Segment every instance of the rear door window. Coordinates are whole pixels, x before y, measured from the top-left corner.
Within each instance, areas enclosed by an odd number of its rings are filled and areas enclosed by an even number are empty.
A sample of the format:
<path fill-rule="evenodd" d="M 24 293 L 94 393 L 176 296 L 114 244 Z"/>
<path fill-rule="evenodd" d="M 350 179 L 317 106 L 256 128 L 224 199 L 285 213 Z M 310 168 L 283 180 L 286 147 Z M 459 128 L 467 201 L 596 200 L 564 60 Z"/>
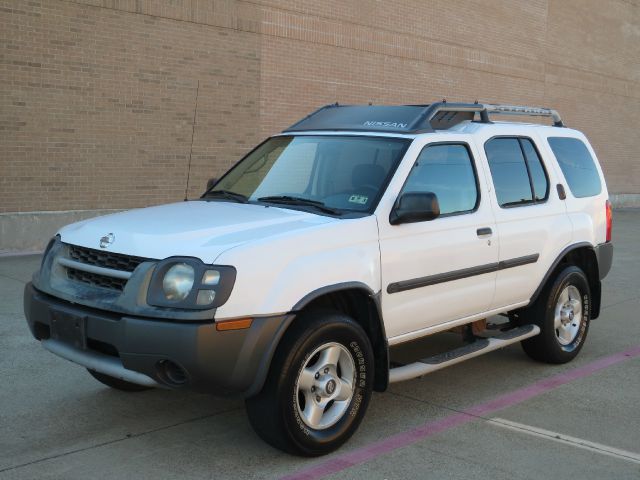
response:
<path fill-rule="evenodd" d="M 498 202 L 501 207 L 507 207 L 530 203 L 533 201 L 530 182 L 521 148 L 516 138 L 496 138 L 486 143 L 485 148 Z"/>
<path fill-rule="evenodd" d="M 531 178 L 534 194 L 534 199 L 537 201 L 542 201 L 547 198 L 549 187 L 549 183 L 547 179 L 546 173 L 542 164 L 540 157 L 531 140 L 524 138 L 519 138 L 520 142 L 525 155 Z"/>
<path fill-rule="evenodd" d="M 561 168 L 570 189 L 573 195 L 578 198 L 588 197 L 598 195 L 602 190 L 600 178 L 595 162 L 585 144 L 580 140 L 575 138 L 561 137 L 549 137 L 548 142 Z"/>
<path fill-rule="evenodd" d="M 546 172 L 533 142 L 529 138 L 515 137 L 499 137 L 490 140 L 484 145 L 495 189 L 497 199 L 500 206 L 505 208 L 543 202 L 548 198 L 549 184 Z"/>

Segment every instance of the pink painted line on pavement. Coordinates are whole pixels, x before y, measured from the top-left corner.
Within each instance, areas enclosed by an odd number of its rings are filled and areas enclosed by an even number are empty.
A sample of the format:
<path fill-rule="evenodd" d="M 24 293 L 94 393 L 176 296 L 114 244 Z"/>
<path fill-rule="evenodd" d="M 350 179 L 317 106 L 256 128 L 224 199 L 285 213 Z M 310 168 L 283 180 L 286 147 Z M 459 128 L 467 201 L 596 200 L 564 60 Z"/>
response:
<path fill-rule="evenodd" d="M 533 383 L 527 386 L 500 396 L 490 401 L 473 406 L 459 413 L 450 415 L 440 420 L 429 422 L 419 426 L 349 452 L 337 456 L 318 464 L 307 467 L 285 476 L 280 480 L 315 480 L 338 472 L 373 459 L 379 456 L 407 446 L 457 426 L 476 420 L 480 417 L 501 409 L 512 406 L 549 391 L 575 380 L 586 377 L 606 368 L 632 358 L 640 357 L 640 344 L 627 350 L 604 357 L 582 366 Z"/>

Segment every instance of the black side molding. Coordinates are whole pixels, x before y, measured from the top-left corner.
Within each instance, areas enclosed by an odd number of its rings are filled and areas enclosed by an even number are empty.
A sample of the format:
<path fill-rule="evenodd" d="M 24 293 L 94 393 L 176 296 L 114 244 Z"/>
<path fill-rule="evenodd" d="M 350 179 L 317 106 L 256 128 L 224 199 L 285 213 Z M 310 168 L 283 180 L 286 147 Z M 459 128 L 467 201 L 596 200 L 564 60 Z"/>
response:
<path fill-rule="evenodd" d="M 524 256 L 493 263 L 428 276 L 396 282 L 388 285 L 387 292 L 390 294 L 437 284 L 461 279 L 525 265 L 538 262 L 539 254 L 535 254 Z"/>
<path fill-rule="evenodd" d="M 539 254 L 534 254 L 506 260 L 499 262 L 498 270 L 500 270 L 522 266 L 527 264 L 536 263 L 539 258 Z"/>

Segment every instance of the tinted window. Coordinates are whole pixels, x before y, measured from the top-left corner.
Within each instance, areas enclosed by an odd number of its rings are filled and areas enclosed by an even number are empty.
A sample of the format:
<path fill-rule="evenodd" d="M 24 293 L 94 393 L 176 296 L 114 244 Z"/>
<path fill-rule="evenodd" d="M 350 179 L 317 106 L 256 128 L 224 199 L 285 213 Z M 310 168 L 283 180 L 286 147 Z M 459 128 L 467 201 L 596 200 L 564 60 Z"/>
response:
<path fill-rule="evenodd" d="M 293 197 L 320 202 L 334 209 L 360 212 L 371 211 L 385 188 L 388 180 L 393 174 L 411 140 L 392 138 L 323 135 L 319 136 L 280 136 L 271 138 L 251 152 L 223 176 L 209 195 L 219 201 L 226 201 L 224 196 L 214 196 L 215 191 L 224 190 L 242 194 L 254 203 L 270 203 L 269 197 Z M 281 198 L 277 205 L 282 208 L 288 208 Z"/>
<path fill-rule="evenodd" d="M 486 143 L 485 148 L 499 205 L 504 207 L 527 203 L 531 203 L 533 199 L 527 168 L 518 138 L 496 138 Z"/>
<path fill-rule="evenodd" d="M 534 197 L 536 201 L 545 200 L 547 197 L 549 187 L 546 173 L 539 156 L 531 140 L 524 138 L 520 138 L 519 140 L 525 153 L 528 167 L 534 189 Z"/>
<path fill-rule="evenodd" d="M 597 195 L 601 192 L 601 185 L 599 175 L 594 160 L 583 142 L 575 138 L 555 137 L 550 137 L 548 140 L 549 144 L 555 155 L 567 181 L 570 189 L 574 196 L 579 198 Z"/>
<path fill-rule="evenodd" d="M 471 211 L 475 208 L 478 198 L 476 178 L 474 169 L 468 149 L 463 144 L 429 145 L 420 154 L 410 174 L 402 192 L 432 192 L 436 194 L 439 202 L 441 215 Z"/>

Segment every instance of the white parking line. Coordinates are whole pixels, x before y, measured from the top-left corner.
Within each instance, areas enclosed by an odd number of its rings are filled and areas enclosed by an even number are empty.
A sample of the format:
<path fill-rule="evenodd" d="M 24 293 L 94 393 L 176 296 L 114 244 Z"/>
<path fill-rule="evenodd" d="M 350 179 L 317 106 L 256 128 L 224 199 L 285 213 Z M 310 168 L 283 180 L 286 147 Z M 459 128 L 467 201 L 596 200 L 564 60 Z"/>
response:
<path fill-rule="evenodd" d="M 502 418 L 493 418 L 486 421 L 493 425 L 503 428 L 528 434 L 549 440 L 609 456 L 634 463 L 640 464 L 640 454 L 618 449 L 608 446 L 578 438 L 539 428 L 510 421 Z"/>

